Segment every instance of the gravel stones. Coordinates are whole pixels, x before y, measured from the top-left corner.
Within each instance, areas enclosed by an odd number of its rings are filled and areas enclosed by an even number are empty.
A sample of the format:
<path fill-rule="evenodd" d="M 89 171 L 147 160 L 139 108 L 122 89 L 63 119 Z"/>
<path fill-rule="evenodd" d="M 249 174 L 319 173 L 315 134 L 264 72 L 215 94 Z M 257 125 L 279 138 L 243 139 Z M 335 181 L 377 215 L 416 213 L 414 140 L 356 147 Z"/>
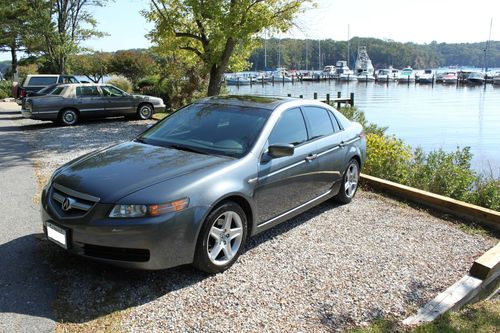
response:
<path fill-rule="evenodd" d="M 210 276 L 187 267 L 154 272 L 133 271 L 106 266 L 70 256 L 56 246 L 44 244 L 41 249 L 46 254 L 60 289 L 58 318 L 77 326 L 121 310 L 122 330 L 136 332 L 185 331 L 253 332 L 258 331 L 316 332 L 344 330 L 354 326 L 361 326 L 378 317 L 404 319 L 464 275 L 476 257 L 496 243 L 494 239 L 466 233 L 454 224 L 375 193 L 360 191 L 351 204 L 342 206 L 327 202 L 249 240 L 244 253 L 233 267 L 224 273 Z M 20 119 L 31 130 L 34 162 L 47 177 L 58 166 L 86 152 L 131 138 L 143 131 L 148 122 L 111 120 L 83 123 L 74 127 L 55 127 Z"/>

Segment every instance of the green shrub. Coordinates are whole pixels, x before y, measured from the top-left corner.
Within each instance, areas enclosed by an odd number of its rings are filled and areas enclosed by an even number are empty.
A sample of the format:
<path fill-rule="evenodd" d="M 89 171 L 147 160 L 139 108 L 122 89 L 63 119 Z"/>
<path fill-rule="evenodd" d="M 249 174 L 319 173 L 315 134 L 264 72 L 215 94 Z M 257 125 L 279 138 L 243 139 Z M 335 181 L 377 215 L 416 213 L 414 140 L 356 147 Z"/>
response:
<path fill-rule="evenodd" d="M 481 175 L 476 178 L 474 184 L 474 191 L 470 195 L 469 202 L 487 208 L 495 210 L 500 211 L 500 179 L 495 179 L 492 175 L 488 176 Z"/>
<path fill-rule="evenodd" d="M 12 91 L 12 81 L 4 80 L 5 81 L 0 81 L 0 99 L 11 97 Z"/>
<path fill-rule="evenodd" d="M 114 76 L 110 78 L 106 83 L 113 85 L 129 93 L 131 93 L 133 89 L 132 88 L 132 83 L 126 78 L 118 76 Z"/>
<path fill-rule="evenodd" d="M 396 138 L 396 137 L 370 133 L 371 134 L 367 134 L 367 159 L 364 168 L 364 172 L 374 176 L 393 181 L 398 182 L 406 178 L 408 170 L 408 166 L 411 160 L 411 148 L 401 140 Z"/>

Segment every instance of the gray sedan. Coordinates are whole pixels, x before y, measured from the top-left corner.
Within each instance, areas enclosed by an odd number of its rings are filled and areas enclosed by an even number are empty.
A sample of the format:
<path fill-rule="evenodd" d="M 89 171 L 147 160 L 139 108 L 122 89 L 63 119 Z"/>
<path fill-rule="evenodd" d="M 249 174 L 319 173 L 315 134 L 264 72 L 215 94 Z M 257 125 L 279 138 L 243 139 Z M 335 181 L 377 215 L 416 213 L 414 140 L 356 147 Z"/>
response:
<path fill-rule="evenodd" d="M 22 115 L 27 118 L 43 120 L 49 120 L 56 121 L 64 125 L 74 125 L 78 122 L 80 118 L 99 118 L 117 116 L 121 116 L 132 117 L 140 119 L 150 119 L 155 112 L 162 112 L 166 109 L 163 100 L 160 98 L 148 96 L 129 94 L 112 85 L 86 84 L 63 84 L 56 87 L 46 96 L 28 97 L 23 101 L 22 110 Z"/>
<path fill-rule="evenodd" d="M 242 252 L 247 238 L 272 227 L 332 197 L 340 203 L 349 203 L 355 195 L 360 171 L 366 157 L 366 139 L 361 125 L 351 122 L 333 108 L 320 102 L 299 99 L 246 96 L 224 96 L 204 99 L 183 108 L 161 121 L 132 141 L 116 145 L 81 156 L 56 170 L 42 192 L 42 214 L 43 226 L 48 239 L 75 254 L 112 264 L 141 269 L 160 269 L 191 263 L 201 270 L 212 273 L 220 272 L 231 266 Z"/>

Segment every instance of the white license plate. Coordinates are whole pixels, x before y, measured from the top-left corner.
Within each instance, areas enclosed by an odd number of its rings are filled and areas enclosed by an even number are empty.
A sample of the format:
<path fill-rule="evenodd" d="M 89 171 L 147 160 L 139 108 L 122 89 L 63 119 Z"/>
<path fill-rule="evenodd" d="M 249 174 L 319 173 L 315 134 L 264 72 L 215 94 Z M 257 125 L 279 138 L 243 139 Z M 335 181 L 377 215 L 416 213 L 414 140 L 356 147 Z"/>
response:
<path fill-rule="evenodd" d="M 66 249 L 67 249 L 67 235 L 66 230 L 63 229 L 59 227 L 48 222 L 46 223 L 47 235 L 48 239 L 52 241 Z"/>

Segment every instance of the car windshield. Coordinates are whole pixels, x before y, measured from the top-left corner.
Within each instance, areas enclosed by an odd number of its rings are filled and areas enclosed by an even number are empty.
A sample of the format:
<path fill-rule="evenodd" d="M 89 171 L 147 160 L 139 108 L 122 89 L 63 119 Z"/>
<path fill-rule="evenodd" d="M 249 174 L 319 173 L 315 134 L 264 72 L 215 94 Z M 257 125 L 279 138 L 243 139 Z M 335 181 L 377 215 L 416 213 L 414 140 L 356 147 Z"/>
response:
<path fill-rule="evenodd" d="M 137 140 L 143 143 L 192 151 L 199 153 L 221 155 L 240 158 L 246 155 L 253 146 L 271 111 L 258 108 L 213 104 L 192 104 L 176 112 L 140 136 Z"/>

